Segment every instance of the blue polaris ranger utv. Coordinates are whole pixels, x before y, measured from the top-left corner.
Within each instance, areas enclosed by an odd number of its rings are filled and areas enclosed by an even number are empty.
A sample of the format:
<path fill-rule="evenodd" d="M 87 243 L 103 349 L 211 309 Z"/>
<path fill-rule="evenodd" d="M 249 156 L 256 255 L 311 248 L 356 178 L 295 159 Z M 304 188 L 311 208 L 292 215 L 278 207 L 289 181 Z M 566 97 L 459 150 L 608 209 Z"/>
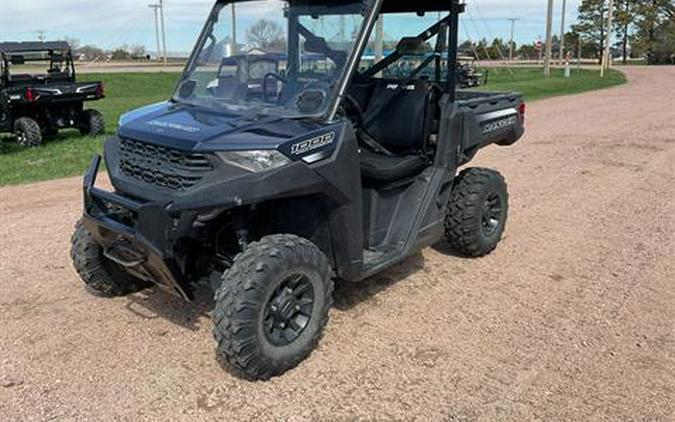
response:
<path fill-rule="evenodd" d="M 126 295 L 153 285 L 190 301 L 199 282 L 210 279 L 215 289 L 214 332 L 219 360 L 249 379 L 267 379 L 285 372 L 306 358 L 317 345 L 328 320 L 335 280 L 359 282 L 444 239 L 460 254 L 475 258 L 490 253 L 500 241 L 507 217 L 508 199 L 505 181 L 497 171 L 481 168 L 461 168 L 488 144 L 511 145 L 523 135 L 525 105 L 518 93 L 459 92 L 456 88 L 457 70 L 458 18 L 466 6 L 457 0 L 241 0 L 216 2 L 171 99 L 122 115 L 117 135 L 106 142 L 104 156 L 113 191 L 101 190 L 95 183 L 101 157 L 95 157 L 84 180 L 84 214 L 71 240 L 74 266 L 90 290 L 104 296 Z M 256 59 L 242 60 L 241 55 L 272 55 L 276 58 L 264 74 L 248 69 L 226 69 L 233 64 L 249 67 Z M 417 60 L 404 77 L 388 78 L 390 70 L 413 57 Z M 381 31 L 374 31 L 378 19 L 384 19 L 387 36 L 398 40 L 383 49 Z"/>

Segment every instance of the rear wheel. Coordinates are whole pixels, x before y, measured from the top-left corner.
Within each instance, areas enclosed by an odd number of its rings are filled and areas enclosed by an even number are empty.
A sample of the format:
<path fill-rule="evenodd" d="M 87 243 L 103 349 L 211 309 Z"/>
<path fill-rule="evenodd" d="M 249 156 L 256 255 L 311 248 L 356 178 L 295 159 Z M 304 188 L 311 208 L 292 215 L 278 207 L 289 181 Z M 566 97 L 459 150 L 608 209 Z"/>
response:
<path fill-rule="evenodd" d="M 272 235 L 252 244 L 236 258 L 231 268 L 223 275 L 222 284 L 216 293 L 216 304 L 214 312 L 214 336 L 217 342 L 217 356 L 239 374 L 250 379 L 266 379 L 281 374 L 294 367 L 307 357 L 317 345 L 328 320 L 328 313 L 332 303 L 333 282 L 331 268 L 325 255 L 310 241 L 291 235 Z"/>
<path fill-rule="evenodd" d="M 453 250 L 465 256 L 472 257 L 478 257 L 486 255 L 493 251 L 501 240 L 506 224 L 508 212 L 508 197 L 507 186 L 502 175 L 493 170 L 480 168 L 469 168 L 459 174 L 453 187 L 445 223 L 446 233 L 446 238 Z"/>
<path fill-rule="evenodd" d="M 34 119 L 27 117 L 23 117 L 16 120 L 14 126 L 14 131 L 18 144 L 25 147 L 34 147 L 39 146 L 42 142 L 42 133 L 39 124 Z"/>
<path fill-rule="evenodd" d="M 152 285 L 127 273 L 118 265 L 104 256 L 103 249 L 93 238 L 91 234 L 79 221 L 71 240 L 71 256 L 74 267 L 90 292 L 98 296 L 109 297 L 124 296 L 144 289 Z"/>
<path fill-rule="evenodd" d="M 98 136 L 104 134 L 105 130 L 105 121 L 102 114 L 96 110 L 91 109 L 85 110 L 81 113 L 79 126 L 80 132 L 83 136 L 88 136 L 93 137 Z"/>

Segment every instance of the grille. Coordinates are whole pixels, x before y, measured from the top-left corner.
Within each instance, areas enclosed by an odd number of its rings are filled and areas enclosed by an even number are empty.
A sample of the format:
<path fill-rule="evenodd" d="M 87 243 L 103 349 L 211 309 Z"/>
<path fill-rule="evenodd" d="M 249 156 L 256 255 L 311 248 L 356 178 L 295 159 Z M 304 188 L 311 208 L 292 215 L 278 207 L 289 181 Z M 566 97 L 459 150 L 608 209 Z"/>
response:
<path fill-rule="evenodd" d="M 197 153 L 190 153 L 174 149 L 123 139 L 120 148 L 120 169 L 124 175 L 146 183 L 173 190 L 185 190 L 190 188 L 200 181 L 206 173 L 214 169 L 206 155 Z"/>

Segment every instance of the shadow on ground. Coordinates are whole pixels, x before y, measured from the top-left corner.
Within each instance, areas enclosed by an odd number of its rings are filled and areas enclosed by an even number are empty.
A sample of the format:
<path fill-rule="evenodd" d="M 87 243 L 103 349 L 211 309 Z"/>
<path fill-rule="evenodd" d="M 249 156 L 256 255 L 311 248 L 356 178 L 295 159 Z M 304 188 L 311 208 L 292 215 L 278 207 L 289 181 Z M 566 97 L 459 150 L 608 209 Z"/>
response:
<path fill-rule="evenodd" d="M 177 325 L 192 331 L 198 331 L 203 327 L 199 319 L 210 318 L 214 303 L 212 290 L 205 285 L 199 284 L 195 292 L 195 301 L 187 303 L 178 298 L 174 297 L 158 288 L 154 288 L 129 296 L 126 306 L 129 311 L 145 319 L 164 318 Z M 337 280 L 335 285 L 334 300 L 335 309 L 346 312 L 362 303 L 372 300 L 380 293 L 424 268 L 425 260 L 420 252 L 375 276 L 360 282 L 350 282 Z"/>

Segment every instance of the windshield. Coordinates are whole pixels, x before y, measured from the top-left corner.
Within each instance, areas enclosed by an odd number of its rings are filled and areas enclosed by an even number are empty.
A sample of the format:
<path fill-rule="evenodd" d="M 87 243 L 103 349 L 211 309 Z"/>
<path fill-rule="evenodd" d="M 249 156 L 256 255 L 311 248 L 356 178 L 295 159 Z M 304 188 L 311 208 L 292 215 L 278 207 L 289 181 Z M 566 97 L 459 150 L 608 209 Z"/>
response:
<path fill-rule="evenodd" d="M 361 2 L 343 3 L 338 6 L 290 6 L 287 1 L 271 0 L 258 0 L 218 6 L 200 40 L 174 97 L 176 101 L 212 107 L 294 117 L 323 115 L 334 98 L 338 81 L 344 72 L 346 63 L 356 44 L 363 20 Z"/>

